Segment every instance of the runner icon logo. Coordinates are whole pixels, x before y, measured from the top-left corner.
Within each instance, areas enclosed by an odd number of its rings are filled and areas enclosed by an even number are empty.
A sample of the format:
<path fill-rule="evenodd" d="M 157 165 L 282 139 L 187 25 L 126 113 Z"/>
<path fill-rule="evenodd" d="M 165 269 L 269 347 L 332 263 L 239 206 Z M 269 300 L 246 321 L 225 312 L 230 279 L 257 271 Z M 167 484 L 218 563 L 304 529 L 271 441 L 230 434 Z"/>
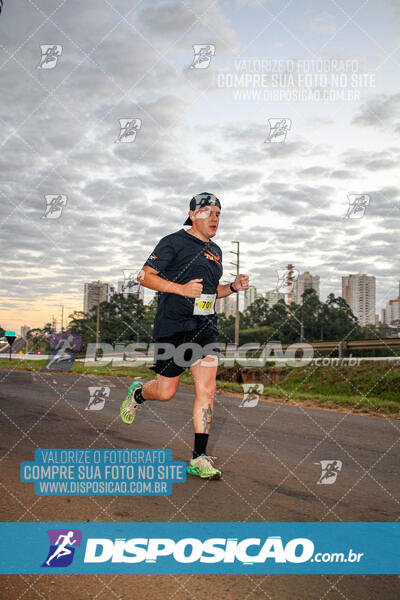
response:
<path fill-rule="evenodd" d="M 41 59 L 39 65 L 36 67 L 39 69 L 53 69 L 57 65 L 58 59 L 62 53 L 62 45 L 40 45 L 41 53 Z"/>
<path fill-rule="evenodd" d="M 137 118 L 131 119 L 119 119 L 120 131 L 116 143 L 131 143 L 135 141 L 137 133 L 137 131 L 141 128 L 142 120 Z"/>
<path fill-rule="evenodd" d="M 275 289 L 281 293 L 286 294 L 290 294 L 293 290 L 294 286 L 294 282 L 298 279 L 298 271 L 295 269 L 278 269 L 277 272 L 278 277 L 278 281 Z"/>
<path fill-rule="evenodd" d="M 214 44 L 207 44 L 209 45 L 201 44 L 194 44 L 193 47 L 194 55 L 192 63 L 189 67 L 189 69 L 206 69 L 210 65 L 211 59 L 215 54 L 216 49 Z"/>
<path fill-rule="evenodd" d="M 74 557 L 75 547 L 80 547 L 82 536 L 82 532 L 79 530 L 57 529 L 47 530 L 50 543 L 48 554 L 44 562 L 41 566 L 44 567 L 68 567 L 72 562 Z"/>
<path fill-rule="evenodd" d="M 242 384 L 243 392 L 243 398 L 239 406 L 240 407 L 255 407 L 258 405 L 260 394 L 262 394 L 264 390 L 264 385 L 259 383 L 250 383 L 248 384 Z"/>
<path fill-rule="evenodd" d="M 46 364 L 43 368 L 43 371 L 51 370 L 56 371 L 67 371 L 71 369 L 74 363 L 75 357 L 73 351 L 78 351 L 81 347 L 81 337 L 79 334 L 63 333 L 52 333 L 47 336 L 47 340 L 49 344 L 50 348 L 49 358 Z"/>
<path fill-rule="evenodd" d="M 274 118 L 275 119 L 268 119 L 269 132 L 265 141 L 265 143 L 283 143 L 286 139 L 287 133 L 291 128 L 291 120 L 287 118 L 278 119 Z"/>
<path fill-rule="evenodd" d="M 365 213 L 366 209 L 370 202 L 370 196 L 367 194 L 349 194 L 348 196 L 349 206 L 345 218 L 352 219 L 358 219 L 363 217 Z"/>
<path fill-rule="evenodd" d="M 332 484 L 336 482 L 337 476 L 340 471 L 341 471 L 342 467 L 342 461 L 338 460 L 322 460 L 314 464 L 319 464 L 322 470 L 320 478 L 317 482 L 317 484 Z"/>
<path fill-rule="evenodd" d="M 140 289 L 140 282 L 139 284 L 140 279 L 143 279 L 143 270 L 134 270 L 130 269 L 128 270 L 123 270 L 124 276 L 124 280 L 121 284 L 120 288 L 122 293 L 126 298 L 128 294 L 130 294 L 138 296 Z"/>
<path fill-rule="evenodd" d="M 57 219 L 61 216 L 63 209 L 67 203 L 67 195 L 57 194 L 59 195 L 45 195 L 46 205 L 44 214 L 41 217 L 41 219 Z"/>
<path fill-rule="evenodd" d="M 104 407 L 106 399 L 109 399 L 110 393 L 110 389 L 107 385 L 103 387 L 88 387 L 88 389 L 90 396 L 88 404 L 85 410 L 102 410 Z"/>

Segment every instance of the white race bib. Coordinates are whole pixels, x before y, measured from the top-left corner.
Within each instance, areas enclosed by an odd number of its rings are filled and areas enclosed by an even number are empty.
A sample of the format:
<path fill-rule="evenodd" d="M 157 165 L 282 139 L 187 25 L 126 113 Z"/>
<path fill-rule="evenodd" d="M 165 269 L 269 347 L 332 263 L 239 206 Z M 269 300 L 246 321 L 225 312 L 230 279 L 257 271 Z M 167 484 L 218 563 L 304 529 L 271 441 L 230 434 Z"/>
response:
<path fill-rule="evenodd" d="M 200 298 L 195 298 L 194 308 L 193 315 L 205 315 L 214 314 L 215 310 L 214 309 L 216 297 L 216 294 L 201 294 Z"/>

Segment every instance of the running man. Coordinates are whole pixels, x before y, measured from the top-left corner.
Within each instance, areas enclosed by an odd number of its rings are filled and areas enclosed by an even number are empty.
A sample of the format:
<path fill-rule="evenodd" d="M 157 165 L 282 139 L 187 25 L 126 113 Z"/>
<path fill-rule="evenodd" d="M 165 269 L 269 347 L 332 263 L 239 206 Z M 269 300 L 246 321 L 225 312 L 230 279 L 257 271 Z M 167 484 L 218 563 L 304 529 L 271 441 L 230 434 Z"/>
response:
<path fill-rule="evenodd" d="M 53 554 L 46 562 L 47 565 L 50 566 L 50 562 L 55 558 L 60 558 L 66 555 L 71 554 L 71 550 L 66 546 L 70 545 L 74 545 L 76 542 L 76 540 L 73 540 L 73 531 L 69 531 L 68 534 L 59 536 L 56 542 L 57 548 Z M 61 538 L 63 541 L 60 543 Z"/>
<path fill-rule="evenodd" d="M 154 324 L 154 364 L 151 368 L 156 372 L 157 378 L 143 385 L 137 380 L 130 385 L 127 396 L 121 406 L 121 419 L 128 424 L 133 422 L 138 407 L 145 401 L 167 401 L 174 397 L 182 374 L 189 365 L 195 388 L 195 397 L 193 409 L 194 447 L 192 458 L 187 467 L 187 473 L 207 479 L 220 479 L 222 472 L 212 465 L 215 458 L 207 455 L 206 450 L 213 413 L 213 401 L 216 388 L 216 378 L 218 363 L 218 332 L 215 300 L 249 288 L 249 278 L 242 274 L 237 275 L 233 283 L 222 285 L 218 284 L 222 274 L 222 250 L 212 240 L 218 229 L 221 205 L 216 195 L 205 192 L 194 196 L 190 202 L 189 215 L 184 224 L 192 226 L 187 230 L 182 229 L 161 239 L 144 265 L 140 275 L 140 284 L 159 293 L 158 306 Z"/>

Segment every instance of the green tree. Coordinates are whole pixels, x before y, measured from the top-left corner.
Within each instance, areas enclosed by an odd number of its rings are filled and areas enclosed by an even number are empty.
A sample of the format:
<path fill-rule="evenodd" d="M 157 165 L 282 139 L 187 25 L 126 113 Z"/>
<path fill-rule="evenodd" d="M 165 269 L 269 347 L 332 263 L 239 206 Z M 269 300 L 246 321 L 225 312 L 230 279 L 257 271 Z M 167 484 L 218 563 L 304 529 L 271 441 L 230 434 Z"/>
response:
<path fill-rule="evenodd" d="M 109 302 L 102 302 L 99 306 L 99 323 L 100 341 L 104 343 L 115 344 L 131 341 L 139 341 L 149 343 L 151 339 L 153 323 L 156 311 L 157 301 L 156 296 L 149 305 L 145 305 L 142 301 L 132 294 L 125 296 L 121 294 L 115 294 Z M 96 337 L 97 305 L 86 314 L 81 311 L 76 311 L 68 317 L 70 319 L 66 331 L 81 335 L 82 339 L 82 347 L 84 351 L 88 343 L 95 343 Z"/>
<path fill-rule="evenodd" d="M 353 313 L 350 307 L 342 297 L 336 297 L 331 293 L 328 297 L 326 303 L 326 316 L 324 324 L 324 340 L 335 340 L 340 339 L 344 340 L 357 339 L 360 333 L 360 329 L 357 317 Z"/>
<path fill-rule="evenodd" d="M 46 342 L 46 335 L 45 333 L 42 329 L 38 328 L 33 328 L 27 332 L 27 337 L 29 346 L 32 347 L 34 351 L 38 351 L 43 343 Z"/>
<path fill-rule="evenodd" d="M 46 323 L 42 329 L 43 332 L 46 333 L 53 333 L 54 331 L 53 327 L 51 323 Z"/>
<path fill-rule="evenodd" d="M 261 297 L 259 297 L 247 308 L 244 314 L 244 318 L 246 319 L 246 328 L 258 327 L 268 325 L 267 320 L 269 312 L 269 308 L 268 299 Z"/>
<path fill-rule="evenodd" d="M 367 333 L 360 327 L 357 319 L 344 299 L 330 294 L 325 302 L 321 302 L 313 288 L 304 292 L 301 305 L 294 302 L 289 306 L 282 300 L 270 307 L 265 299 L 259 297 L 245 312 L 241 324 L 241 329 L 270 328 L 271 339 L 278 340 L 282 343 L 289 343 L 299 342 L 301 338 L 302 323 L 304 334 L 304 342 L 311 342 L 325 340 L 358 339 Z M 369 327 L 370 338 L 373 331 Z"/>
<path fill-rule="evenodd" d="M 235 317 L 231 315 L 228 317 L 223 313 L 218 313 L 218 321 L 219 335 L 218 339 L 220 343 L 224 343 L 228 344 L 230 343 L 234 343 L 235 337 Z"/>
<path fill-rule="evenodd" d="M 150 336 L 148 331 L 144 327 L 143 321 L 145 312 L 145 306 L 142 301 L 132 294 L 127 295 L 125 298 L 123 294 L 115 294 L 109 302 L 100 303 L 100 321 L 101 341 L 113 344 L 127 340 L 138 341 L 149 341 Z M 94 322 L 94 330 L 96 325 L 96 308 L 92 311 Z"/>
<path fill-rule="evenodd" d="M 297 305 L 293 304 L 289 308 L 285 303 L 283 299 L 281 299 L 275 304 L 269 310 L 265 325 L 270 326 L 273 332 L 271 340 L 278 340 L 282 343 L 292 343 L 300 339 L 300 321 L 297 308 Z"/>
<path fill-rule="evenodd" d="M 75 311 L 68 317 L 70 320 L 66 328 L 66 332 L 80 335 L 82 340 L 82 350 L 86 350 L 85 349 L 89 340 L 93 338 L 93 333 L 95 340 L 96 333 L 96 329 L 92 330 L 91 320 L 89 316 L 82 311 Z"/>

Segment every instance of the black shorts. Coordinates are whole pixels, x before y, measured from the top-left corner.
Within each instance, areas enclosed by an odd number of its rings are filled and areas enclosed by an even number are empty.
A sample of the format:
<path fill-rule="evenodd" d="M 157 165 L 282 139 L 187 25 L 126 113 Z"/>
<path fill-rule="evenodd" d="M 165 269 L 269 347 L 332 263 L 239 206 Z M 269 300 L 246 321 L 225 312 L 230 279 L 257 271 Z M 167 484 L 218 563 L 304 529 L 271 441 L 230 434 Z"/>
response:
<path fill-rule="evenodd" d="M 203 327 L 185 332 L 179 332 L 167 337 L 157 338 L 154 343 L 154 363 L 150 368 L 158 374 L 167 377 L 175 377 L 182 374 L 185 370 L 198 360 L 208 355 L 219 355 L 218 340 L 218 334 L 215 330 Z"/>

